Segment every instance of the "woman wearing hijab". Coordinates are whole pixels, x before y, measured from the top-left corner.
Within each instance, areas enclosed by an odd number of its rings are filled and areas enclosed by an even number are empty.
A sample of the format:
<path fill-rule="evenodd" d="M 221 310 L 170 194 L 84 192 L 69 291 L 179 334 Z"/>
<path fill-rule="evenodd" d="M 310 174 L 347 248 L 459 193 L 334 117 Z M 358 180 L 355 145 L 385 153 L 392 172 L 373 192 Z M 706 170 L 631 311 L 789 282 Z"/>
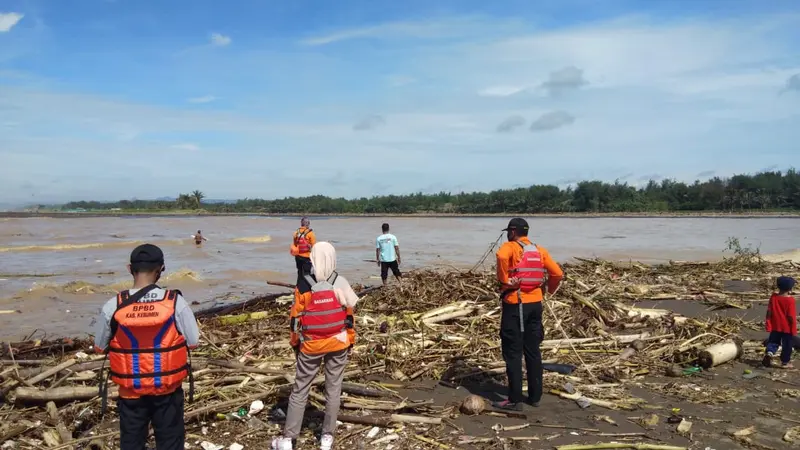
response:
<path fill-rule="evenodd" d="M 331 450 L 338 415 L 344 370 L 348 362 L 349 351 L 355 341 L 355 332 L 353 324 L 353 308 L 359 299 L 347 280 L 336 272 L 336 255 L 334 247 L 329 242 L 318 242 L 312 247 L 310 257 L 314 274 L 305 274 L 295 289 L 295 299 L 291 311 L 291 344 L 296 353 L 296 379 L 290 398 L 283 436 L 273 439 L 272 450 L 293 450 L 293 442 L 299 435 L 311 385 L 323 362 L 325 367 L 325 394 L 326 404 L 320 444 L 320 450 Z"/>

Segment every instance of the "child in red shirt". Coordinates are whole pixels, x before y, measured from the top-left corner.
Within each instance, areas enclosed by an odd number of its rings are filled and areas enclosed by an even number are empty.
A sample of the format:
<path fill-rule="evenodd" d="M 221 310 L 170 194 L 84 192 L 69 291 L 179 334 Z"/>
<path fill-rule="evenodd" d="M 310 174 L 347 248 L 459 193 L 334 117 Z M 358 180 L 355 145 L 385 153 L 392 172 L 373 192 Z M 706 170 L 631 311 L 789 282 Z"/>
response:
<path fill-rule="evenodd" d="M 791 360 L 794 337 L 797 333 L 797 316 L 795 299 L 790 295 L 796 281 L 790 277 L 782 276 L 777 279 L 778 294 L 773 293 L 769 302 L 766 317 L 766 331 L 770 332 L 767 342 L 763 365 L 767 367 L 771 367 L 771 360 L 777 352 L 778 346 L 781 346 L 781 367 L 785 369 L 794 369 Z"/>

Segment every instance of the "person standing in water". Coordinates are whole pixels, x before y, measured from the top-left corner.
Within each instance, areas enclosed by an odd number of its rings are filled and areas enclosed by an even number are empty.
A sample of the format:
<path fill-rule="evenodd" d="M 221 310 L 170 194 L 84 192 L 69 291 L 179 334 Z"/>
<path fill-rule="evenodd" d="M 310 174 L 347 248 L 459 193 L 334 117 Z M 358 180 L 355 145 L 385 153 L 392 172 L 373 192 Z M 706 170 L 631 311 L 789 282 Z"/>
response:
<path fill-rule="evenodd" d="M 350 350 L 354 344 L 356 335 L 354 326 L 353 309 L 359 299 L 346 279 L 336 272 L 336 255 L 334 247 L 329 242 L 319 242 L 311 248 L 310 257 L 314 273 L 304 275 L 296 287 L 290 315 L 290 343 L 296 353 L 296 374 L 287 412 L 283 435 L 274 439 L 272 443 L 272 450 L 292 450 L 294 441 L 300 433 L 309 393 L 316 376 L 324 361 L 325 381 L 325 415 L 321 431 L 320 450 L 332 450 L 340 403 L 344 371 L 347 364 Z"/>
<path fill-rule="evenodd" d="M 389 269 L 391 269 L 394 276 L 399 282 L 402 282 L 402 274 L 399 267 L 401 260 L 399 246 L 396 236 L 389 232 L 390 228 L 387 222 L 382 225 L 382 234 L 376 238 L 376 258 L 378 266 L 381 268 L 381 277 L 384 287 L 387 283 Z"/>
<path fill-rule="evenodd" d="M 313 231 L 310 227 L 310 220 L 306 217 L 301 217 L 301 226 L 295 231 L 290 249 L 290 253 L 295 257 L 297 272 L 297 286 L 305 274 L 310 274 L 312 266 L 310 257 L 312 249 L 316 242 L 316 237 Z"/>
<path fill-rule="evenodd" d="M 207 241 L 207 239 L 203 236 L 202 235 L 201 230 L 197 230 L 197 233 L 194 235 L 195 243 L 198 246 L 202 245 L 203 241 Z"/>

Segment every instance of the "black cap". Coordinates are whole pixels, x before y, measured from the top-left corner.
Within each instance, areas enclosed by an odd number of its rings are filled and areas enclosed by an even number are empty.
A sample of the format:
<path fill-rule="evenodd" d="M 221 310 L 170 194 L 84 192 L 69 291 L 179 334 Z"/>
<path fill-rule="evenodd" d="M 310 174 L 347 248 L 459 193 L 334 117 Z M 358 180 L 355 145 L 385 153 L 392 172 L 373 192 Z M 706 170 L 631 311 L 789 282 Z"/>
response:
<path fill-rule="evenodd" d="M 501 231 L 517 230 L 516 229 L 528 230 L 529 228 L 527 221 L 521 218 L 514 218 L 509 221 L 508 226 Z"/>
<path fill-rule="evenodd" d="M 793 278 L 786 276 L 782 276 L 777 279 L 777 286 L 779 290 L 786 292 L 791 291 L 797 282 Z"/>
<path fill-rule="evenodd" d="M 133 250 L 130 257 L 130 264 L 137 269 L 157 269 L 164 264 L 164 254 L 160 248 L 151 244 L 142 244 Z"/>

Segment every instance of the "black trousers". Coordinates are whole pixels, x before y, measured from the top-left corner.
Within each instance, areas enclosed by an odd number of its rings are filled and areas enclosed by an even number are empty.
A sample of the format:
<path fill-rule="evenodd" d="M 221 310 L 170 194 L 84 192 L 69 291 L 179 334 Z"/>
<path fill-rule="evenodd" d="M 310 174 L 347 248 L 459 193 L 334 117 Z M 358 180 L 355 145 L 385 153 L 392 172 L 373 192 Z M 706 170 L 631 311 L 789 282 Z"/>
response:
<path fill-rule="evenodd" d="M 310 258 L 299 256 L 295 256 L 296 265 L 297 271 L 297 277 L 298 277 L 296 285 L 300 285 L 300 280 L 306 275 L 311 274 L 312 266 Z"/>
<path fill-rule="evenodd" d="M 170 394 L 154 396 L 144 396 L 137 399 L 127 399 L 119 398 L 118 403 L 118 409 L 120 417 L 120 450 L 145 450 L 150 423 L 153 426 L 157 450 L 183 450 L 185 439 L 184 414 L 184 394 L 182 388 L 178 389 Z"/>
<path fill-rule="evenodd" d="M 543 384 L 543 374 L 542 359 L 540 347 L 544 336 L 542 322 L 543 311 L 541 302 L 522 304 L 522 322 L 524 326 L 524 333 L 520 328 L 520 308 L 518 304 L 508 304 L 503 301 L 500 331 L 502 354 L 505 361 L 508 380 L 508 400 L 514 403 L 525 401 L 522 388 L 523 382 L 522 360 L 524 355 L 528 379 L 528 400 L 532 402 L 539 402 L 542 396 Z"/>
<path fill-rule="evenodd" d="M 399 268 L 398 262 L 396 260 L 391 262 L 380 262 L 381 270 L 381 279 L 385 281 L 388 277 L 388 273 L 390 269 L 396 278 L 401 278 L 402 274 Z"/>

